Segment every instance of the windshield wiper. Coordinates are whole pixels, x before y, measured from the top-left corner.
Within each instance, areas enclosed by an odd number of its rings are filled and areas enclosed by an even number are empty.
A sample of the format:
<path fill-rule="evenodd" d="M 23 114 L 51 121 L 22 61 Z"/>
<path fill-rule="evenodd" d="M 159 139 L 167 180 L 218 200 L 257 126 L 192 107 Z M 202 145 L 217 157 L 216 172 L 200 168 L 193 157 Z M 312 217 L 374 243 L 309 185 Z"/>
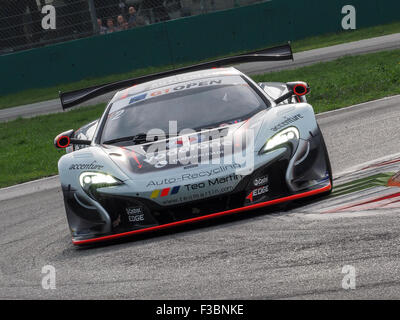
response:
<path fill-rule="evenodd" d="M 123 137 L 110 140 L 102 142 L 104 143 L 102 144 L 112 144 L 120 142 L 129 141 L 133 141 L 133 139 L 137 136 L 126 136 L 128 137 Z"/>
<path fill-rule="evenodd" d="M 147 142 L 155 142 L 159 139 L 153 140 L 147 140 L 150 138 L 159 137 L 163 135 L 149 135 L 144 133 L 140 133 L 133 136 L 122 137 L 120 138 L 109 140 L 102 143 L 105 144 L 112 144 L 120 142 L 129 141 L 133 142 L 135 144 L 141 144 Z M 169 138 L 169 135 L 166 135 L 162 137 Z"/>

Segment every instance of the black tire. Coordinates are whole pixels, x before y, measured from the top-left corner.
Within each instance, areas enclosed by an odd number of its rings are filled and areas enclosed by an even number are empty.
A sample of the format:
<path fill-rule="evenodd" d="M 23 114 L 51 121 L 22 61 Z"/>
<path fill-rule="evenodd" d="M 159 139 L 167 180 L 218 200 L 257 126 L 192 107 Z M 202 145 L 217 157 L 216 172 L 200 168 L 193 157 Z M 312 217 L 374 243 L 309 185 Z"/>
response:
<path fill-rule="evenodd" d="M 324 152 L 325 158 L 326 160 L 326 164 L 328 172 L 331 185 L 331 189 L 328 191 L 321 194 L 321 196 L 329 195 L 332 191 L 333 187 L 333 177 L 331 164 L 327 148 L 322 132 L 320 129 L 319 125 L 318 124 L 318 129 L 321 137 L 321 141 Z"/>

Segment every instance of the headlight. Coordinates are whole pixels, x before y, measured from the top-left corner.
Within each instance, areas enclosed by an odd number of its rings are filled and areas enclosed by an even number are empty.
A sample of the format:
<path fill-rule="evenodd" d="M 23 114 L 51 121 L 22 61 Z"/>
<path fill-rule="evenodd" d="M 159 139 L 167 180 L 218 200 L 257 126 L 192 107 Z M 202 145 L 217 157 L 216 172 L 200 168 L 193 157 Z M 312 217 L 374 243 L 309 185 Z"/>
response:
<path fill-rule="evenodd" d="M 296 142 L 299 138 L 299 130 L 295 127 L 290 127 L 281 131 L 268 140 L 267 142 L 262 149 L 261 152 L 267 152 L 281 145 L 285 144 L 289 142 Z"/>
<path fill-rule="evenodd" d="M 84 172 L 79 176 L 80 183 L 82 187 L 85 191 L 90 193 L 98 188 L 114 186 L 122 184 L 123 183 L 119 180 L 110 175 L 102 173 L 96 172 Z"/>

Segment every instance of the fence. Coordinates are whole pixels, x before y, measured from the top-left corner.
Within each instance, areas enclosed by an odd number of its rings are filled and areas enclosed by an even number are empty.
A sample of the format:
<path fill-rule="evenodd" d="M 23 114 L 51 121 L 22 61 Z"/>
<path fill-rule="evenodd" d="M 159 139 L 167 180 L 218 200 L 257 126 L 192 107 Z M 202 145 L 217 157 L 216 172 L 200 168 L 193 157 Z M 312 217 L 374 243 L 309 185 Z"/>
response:
<path fill-rule="evenodd" d="M 59 42 L 87 37 L 96 34 L 104 34 L 169 20 L 247 5 L 263 1 L 257 0 L 22 0 L 0 0 L 0 54 L 13 52 Z M 48 12 L 44 7 L 51 4 L 55 9 L 55 30 L 42 28 L 42 22 Z"/>

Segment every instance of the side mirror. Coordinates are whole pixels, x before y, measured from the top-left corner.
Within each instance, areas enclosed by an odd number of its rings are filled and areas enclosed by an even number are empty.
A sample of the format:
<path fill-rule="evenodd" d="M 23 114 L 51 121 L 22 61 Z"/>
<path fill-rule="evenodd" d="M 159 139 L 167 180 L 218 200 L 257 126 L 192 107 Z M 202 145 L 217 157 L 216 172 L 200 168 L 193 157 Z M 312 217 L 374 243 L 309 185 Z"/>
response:
<path fill-rule="evenodd" d="M 92 141 L 88 140 L 73 139 L 75 132 L 72 128 L 71 130 L 66 131 L 56 136 L 54 140 L 54 146 L 58 149 L 63 149 L 68 147 L 72 144 L 86 145 L 90 145 Z"/>
<path fill-rule="evenodd" d="M 291 98 L 294 94 L 300 103 L 304 100 L 301 98 L 310 92 L 310 88 L 308 84 L 305 82 L 297 81 L 295 82 L 290 82 L 286 83 L 287 88 L 288 92 L 277 99 L 275 101 L 276 104 L 278 104 L 285 100 Z"/>
<path fill-rule="evenodd" d="M 286 87 L 287 86 L 289 91 L 291 91 L 297 96 L 303 96 L 309 93 L 310 92 L 310 88 L 308 84 L 305 82 L 298 81 L 296 82 L 290 82 L 286 83 Z"/>

